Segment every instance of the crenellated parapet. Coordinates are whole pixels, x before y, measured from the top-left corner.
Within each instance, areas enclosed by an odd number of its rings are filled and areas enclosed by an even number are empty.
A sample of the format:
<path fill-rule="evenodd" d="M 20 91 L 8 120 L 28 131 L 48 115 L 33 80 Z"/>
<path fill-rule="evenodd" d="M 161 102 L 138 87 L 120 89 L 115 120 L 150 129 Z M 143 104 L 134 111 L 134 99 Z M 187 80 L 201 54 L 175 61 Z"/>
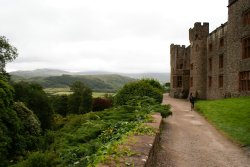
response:
<path fill-rule="evenodd" d="M 203 24 L 200 22 L 196 22 L 194 25 L 194 27 L 189 29 L 189 38 L 190 42 L 198 40 L 203 40 L 201 39 L 207 38 L 207 37 L 209 34 L 209 23 L 205 22 Z"/>

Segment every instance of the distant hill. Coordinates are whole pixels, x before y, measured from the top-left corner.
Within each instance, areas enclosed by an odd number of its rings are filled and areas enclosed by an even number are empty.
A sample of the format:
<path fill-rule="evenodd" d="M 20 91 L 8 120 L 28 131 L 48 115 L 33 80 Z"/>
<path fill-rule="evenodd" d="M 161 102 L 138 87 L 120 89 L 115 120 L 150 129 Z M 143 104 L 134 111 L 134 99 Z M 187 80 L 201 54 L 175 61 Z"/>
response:
<path fill-rule="evenodd" d="M 73 73 L 61 70 L 53 69 L 35 69 L 37 70 L 25 71 L 18 71 L 10 72 L 11 75 L 13 75 L 26 78 L 39 77 L 57 76 L 59 76 L 65 74 L 73 74 Z"/>
<path fill-rule="evenodd" d="M 98 71 L 77 72 L 70 72 L 61 70 L 53 69 L 36 69 L 38 70 L 26 71 L 20 71 L 10 72 L 11 75 L 20 76 L 25 78 L 40 77 L 59 76 L 64 75 L 62 74 L 73 75 L 96 75 L 106 75 L 117 74 L 119 75 L 137 79 L 146 78 L 153 78 L 158 80 L 162 83 L 165 83 L 170 81 L 170 74 L 168 73 L 118 73 L 114 72 Z"/>
<path fill-rule="evenodd" d="M 70 86 L 73 82 L 77 81 L 81 81 L 82 82 L 95 91 L 104 92 L 114 92 L 125 84 L 129 82 L 136 80 L 128 77 L 117 75 L 107 75 L 73 75 L 66 75 L 64 74 L 60 76 L 38 77 L 24 77 L 13 75 L 11 75 L 11 79 L 15 82 L 22 81 L 33 82 L 37 83 L 41 85 L 45 88 L 62 88 Z"/>
<path fill-rule="evenodd" d="M 117 74 L 110 72 L 100 71 L 78 72 L 70 72 L 61 70 L 53 69 L 36 69 L 38 70 L 26 71 L 20 71 L 10 72 L 13 81 L 16 82 L 20 81 L 35 82 L 41 85 L 45 88 L 62 88 L 67 87 L 76 81 L 80 81 L 84 83 L 95 91 L 109 92 L 113 92 L 117 90 L 127 83 L 133 81 L 137 79 L 148 78 L 153 78 L 163 83 L 169 82 L 170 74 L 168 73 L 117 73 Z"/>
<path fill-rule="evenodd" d="M 119 74 L 125 76 L 126 76 L 137 79 L 148 78 L 153 78 L 157 80 L 162 83 L 170 82 L 170 73 L 125 73 L 123 74 Z"/>

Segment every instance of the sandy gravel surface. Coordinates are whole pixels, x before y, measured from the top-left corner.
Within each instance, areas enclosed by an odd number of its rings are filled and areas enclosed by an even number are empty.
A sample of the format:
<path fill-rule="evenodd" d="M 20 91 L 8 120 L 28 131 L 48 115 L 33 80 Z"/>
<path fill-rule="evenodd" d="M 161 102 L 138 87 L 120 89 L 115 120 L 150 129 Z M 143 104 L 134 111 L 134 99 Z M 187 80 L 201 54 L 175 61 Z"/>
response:
<path fill-rule="evenodd" d="M 250 167 L 250 156 L 245 153 L 240 147 L 230 141 L 222 135 L 202 117 L 194 111 L 190 111 L 190 105 L 188 101 L 176 99 L 171 98 L 166 95 L 164 97 L 164 104 L 171 104 L 173 113 L 173 116 L 168 118 L 164 121 L 161 139 L 160 143 L 161 147 L 156 158 L 157 158 L 157 166 L 160 167 Z"/>

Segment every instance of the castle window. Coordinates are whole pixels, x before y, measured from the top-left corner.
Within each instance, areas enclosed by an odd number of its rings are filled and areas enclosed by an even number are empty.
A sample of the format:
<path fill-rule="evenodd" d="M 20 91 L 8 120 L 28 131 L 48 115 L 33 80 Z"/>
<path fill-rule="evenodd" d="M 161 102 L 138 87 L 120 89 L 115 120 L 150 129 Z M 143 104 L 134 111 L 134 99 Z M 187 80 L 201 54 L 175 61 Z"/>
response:
<path fill-rule="evenodd" d="M 239 75 L 239 90 L 242 91 L 250 91 L 250 71 L 246 71 L 244 72 L 240 72 Z"/>
<path fill-rule="evenodd" d="M 193 70 L 193 64 L 194 63 L 190 64 L 190 69 Z"/>
<path fill-rule="evenodd" d="M 209 58 L 209 71 L 212 71 L 212 58 Z"/>
<path fill-rule="evenodd" d="M 182 76 L 177 76 L 177 86 L 178 88 L 182 87 Z"/>
<path fill-rule="evenodd" d="M 224 38 L 222 38 L 224 37 L 220 38 L 220 47 L 223 47 L 224 45 Z"/>
<path fill-rule="evenodd" d="M 193 87 L 193 77 L 190 77 L 190 87 Z"/>
<path fill-rule="evenodd" d="M 183 69 L 183 64 L 177 64 L 177 69 Z"/>
<path fill-rule="evenodd" d="M 219 55 L 219 68 L 223 68 L 224 61 L 223 63 L 224 60 L 223 59 L 223 54 Z"/>
<path fill-rule="evenodd" d="M 195 37 L 196 41 L 198 38 L 198 34 L 196 34 Z"/>
<path fill-rule="evenodd" d="M 243 13 L 242 18 L 243 24 L 244 26 L 249 25 L 250 25 L 250 10 L 248 10 L 248 11 Z"/>
<path fill-rule="evenodd" d="M 213 46 L 211 42 L 209 45 L 209 51 L 210 53 L 213 49 Z"/>
<path fill-rule="evenodd" d="M 176 88 L 177 86 L 176 82 L 177 78 L 176 76 L 173 76 L 173 88 Z"/>
<path fill-rule="evenodd" d="M 199 51 L 199 45 L 197 43 L 196 47 L 196 51 Z"/>
<path fill-rule="evenodd" d="M 219 78 L 219 88 L 222 88 L 223 86 L 223 75 L 220 75 Z"/>
<path fill-rule="evenodd" d="M 208 78 L 209 82 L 208 86 L 209 85 L 210 88 L 212 85 L 212 77 L 210 75 Z"/>
<path fill-rule="evenodd" d="M 177 76 L 177 86 L 178 88 L 182 87 L 182 76 Z"/>
<path fill-rule="evenodd" d="M 243 39 L 242 42 L 242 57 L 243 59 L 250 58 L 250 37 Z"/>

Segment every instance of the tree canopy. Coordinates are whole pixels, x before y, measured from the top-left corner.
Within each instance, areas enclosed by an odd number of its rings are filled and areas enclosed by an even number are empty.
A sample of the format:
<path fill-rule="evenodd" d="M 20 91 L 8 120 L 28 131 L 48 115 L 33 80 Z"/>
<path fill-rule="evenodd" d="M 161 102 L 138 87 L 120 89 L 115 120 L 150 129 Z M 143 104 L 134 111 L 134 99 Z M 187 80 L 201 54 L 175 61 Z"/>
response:
<path fill-rule="evenodd" d="M 70 113 L 77 114 L 81 114 L 89 112 L 92 110 L 92 90 L 81 82 L 77 81 L 72 84 L 70 88 L 73 93 L 73 94 L 69 96 L 69 109 Z"/>
<path fill-rule="evenodd" d="M 13 46 L 9 44 L 8 40 L 4 36 L 0 36 L 0 73 L 2 74 L 6 74 L 5 67 L 6 66 L 6 62 L 10 62 L 14 60 L 18 55 L 17 49 Z"/>

